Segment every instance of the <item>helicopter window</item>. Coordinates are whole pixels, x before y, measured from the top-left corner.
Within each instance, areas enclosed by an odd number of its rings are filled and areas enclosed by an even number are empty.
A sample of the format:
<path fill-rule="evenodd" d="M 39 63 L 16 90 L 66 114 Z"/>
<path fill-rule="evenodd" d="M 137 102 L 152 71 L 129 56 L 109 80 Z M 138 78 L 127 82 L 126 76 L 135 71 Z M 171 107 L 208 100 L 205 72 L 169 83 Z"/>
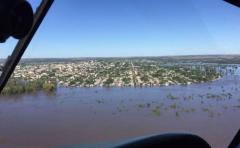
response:
<path fill-rule="evenodd" d="M 188 0 L 74 0 L 72 1 L 55 1 L 20 62 L 0 95 L 0 147 L 12 147 L 16 146 L 29 147 L 35 147 L 78 146 L 82 147 L 99 145 L 106 146 L 117 144 L 132 138 L 165 133 L 193 133 L 198 135 L 208 142 L 212 147 L 227 147 L 240 127 L 240 122 L 238 118 L 240 111 L 240 46 L 239 42 L 240 34 L 240 9 L 220 0 L 204 0 L 198 1 Z M 0 74 L 17 41 L 10 37 L 4 44 L 0 44 Z M 29 0 L 35 12 L 42 1 Z"/>

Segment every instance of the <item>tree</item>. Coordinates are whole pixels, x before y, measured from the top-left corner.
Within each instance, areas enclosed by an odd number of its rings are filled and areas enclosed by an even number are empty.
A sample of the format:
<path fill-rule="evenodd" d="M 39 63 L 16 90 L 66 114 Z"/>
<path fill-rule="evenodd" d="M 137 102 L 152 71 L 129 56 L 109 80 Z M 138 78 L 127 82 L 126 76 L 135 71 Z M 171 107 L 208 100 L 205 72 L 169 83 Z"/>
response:
<path fill-rule="evenodd" d="M 106 86 L 110 86 L 114 81 L 115 80 L 111 77 L 110 77 L 105 81 L 104 81 L 103 85 Z"/>

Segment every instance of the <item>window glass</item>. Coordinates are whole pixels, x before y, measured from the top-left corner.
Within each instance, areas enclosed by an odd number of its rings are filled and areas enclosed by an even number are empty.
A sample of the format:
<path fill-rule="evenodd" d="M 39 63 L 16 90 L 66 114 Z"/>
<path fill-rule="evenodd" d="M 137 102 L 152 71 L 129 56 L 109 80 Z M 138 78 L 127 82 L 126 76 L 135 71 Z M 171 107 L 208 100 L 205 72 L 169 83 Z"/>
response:
<path fill-rule="evenodd" d="M 109 145 L 137 137 L 168 133 L 192 133 L 200 136 L 204 139 L 213 147 L 227 147 L 240 127 L 239 115 L 240 111 L 240 64 L 240 9 L 220 0 L 130 0 L 74 0 L 70 1 L 55 1 L 19 64 L 0 97 L 0 147 L 21 146 L 25 147 L 90 146 L 104 144 Z M 17 40 L 9 39 L 5 44 L 0 44 L 0 64 L 4 62 L 15 46 Z M 30 1 L 35 11 L 41 1 Z"/>

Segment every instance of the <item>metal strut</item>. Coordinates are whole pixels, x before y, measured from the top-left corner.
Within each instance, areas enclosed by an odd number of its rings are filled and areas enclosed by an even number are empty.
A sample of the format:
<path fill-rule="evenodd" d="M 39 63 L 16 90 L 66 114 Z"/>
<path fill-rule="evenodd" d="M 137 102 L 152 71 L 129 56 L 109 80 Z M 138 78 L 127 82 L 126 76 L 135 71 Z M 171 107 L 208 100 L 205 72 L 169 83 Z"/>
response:
<path fill-rule="evenodd" d="M 42 22 L 48 11 L 52 5 L 54 1 L 55 0 L 42 0 L 42 1 L 35 14 L 34 17 L 33 25 L 31 29 L 27 35 L 23 39 L 19 40 L 15 48 L 12 53 L 7 59 L 7 60 L 4 65 L 2 70 L 3 70 L 1 75 L 0 78 L 0 94 L 11 76 L 15 69 L 15 68 L 19 62 L 32 39 Z"/>
<path fill-rule="evenodd" d="M 240 7 L 240 0 L 223 0 L 229 3 L 238 7 Z"/>

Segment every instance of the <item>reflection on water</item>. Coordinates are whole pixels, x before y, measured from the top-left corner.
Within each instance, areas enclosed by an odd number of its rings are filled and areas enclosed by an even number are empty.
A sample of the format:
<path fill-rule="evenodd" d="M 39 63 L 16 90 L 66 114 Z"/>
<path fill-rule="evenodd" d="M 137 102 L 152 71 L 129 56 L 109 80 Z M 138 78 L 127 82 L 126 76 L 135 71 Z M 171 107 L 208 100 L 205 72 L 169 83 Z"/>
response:
<path fill-rule="evenodd" d="M 240 127 L 240 121 L 239 117 L 240 109 L 240 77 L 237 75 L 228 75 L 221 79 L 213 82 L 183 86 L 156 87 L 150 88 L 59 88 L 56 94 L 45 94 L 41 92 L 34 95 L 27 95 L 7 97 L 1 97 L 0 102 L 0 146 L 5 147 L 17 146 L 24 147 L 33 147 L 37 146 L 41 147 L 91 143 L 108 142 L 139 136 L 157 134 L 168 132 L 191 132 L 199 135 L 206 139 L 214 147 L 226 147 Z"/>

